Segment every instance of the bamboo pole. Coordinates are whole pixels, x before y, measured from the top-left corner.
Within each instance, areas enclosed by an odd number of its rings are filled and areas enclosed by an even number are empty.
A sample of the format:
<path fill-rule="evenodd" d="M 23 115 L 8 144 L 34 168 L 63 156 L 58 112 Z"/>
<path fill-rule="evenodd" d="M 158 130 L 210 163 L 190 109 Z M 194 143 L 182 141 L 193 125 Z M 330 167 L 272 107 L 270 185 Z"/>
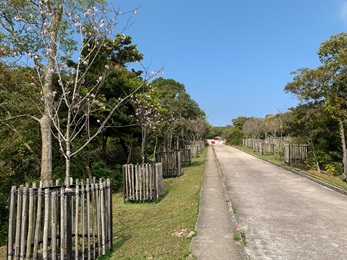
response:
<path fill-rule="evenodd" d="M 96 214 L 96 218 L 97 218 L 96 222 L 97 240 L 97 244 L 98 256 L 100 256 L 101 252 L 101 245 L 100 228 L 100 224 L 101 226 L 100 219 L 101 212 L 100 197 L 100 193 L 99 186 L 96 182 L 95 184 L 96 200 L 96 208 L 97 206 Z"/>
<path fill-rule="evenodd" d="M 92 259 L 91 258 L 91 240 L 90 235 L 91 237 L 90 226 L 90 200 L 89 179 L 87 179 L 86 182 L 86 186 L 87 204 L 87 211 L 86 215 L 87 219 L 86 218 L 87 236 L 87 246 L 88 260 Z"/>
<path fill-rule="evenodd" d="M 149 198 L 148 189 L 149 178 L 148 180 L 149 174 L 148 170 L 149 172 L 148 164 L 145 165 L 144 174 L 144 199 L 146 202 Z"/>
<path fill-rule="evenodd" d="M 138 201 L 138 193 L 139 185 L 138 181 L 139 182 L 138 174 L 139 168 L 137 164 L 135 167 L 135 177 L 134 190 L 135 200 Z"/>
<path fill-rule="evenodd" d="M 110 179 L 107 179 L 107 188 L 108 208 L 108 214 L 107 212 L 108 218 L 108 243 L 109 243 L 108 248 L 111 252 L 113 248 L 113 228 L 112 224 L 113 226 L 112 200 L 112 187 L 110 181 Z"/>
<path fill-rule="evenodd" d="M 27 226 L 28 208 L 28 190 L 29 192 L 28 184 L 27 186 L 23 188 L 22 207 L 22 213 L 21 232 L 20 253 L 20 259 L 24 259 L 25 257 L 26 249 L 25 251 L 26 241 Z"/>
<path fill-rule="evenodd" d="M 134 184 L 135 185 L 134 181 L 135 175 L 134 177 L 135 173 L 135 170 L 134 165 L 129 165 L 130 170 L 128 179 L 129 178 L 130 191 L 129 195 L 130 193 L 130 199 L 133 200 L 134 200 L 135 196 L 134 190 L 135 188 Z"/>
<path fill-rule="evenodd" d="M 22 218 L 21 220 L 22 214 L 21 212 L 22 208 L 22 199 L 23 185 L 21 185 L 17 193 L 17 202 L 16 225 L 15 245 L 15 251 L 14 255 L 17 259 L 19 257 L 20 243 L 20 238 L 21 224 Z"/>
<path fill-rule="evenodd" d="M 45 188 L 44 194 L 45 198 L 44 216 L 44 220 L 43 239 L 43 259 L 47 259 L 48 257 L 48 241 L 49 223 L 49 192 L 50 192 L 48 188 Z"/>
<path fill-rule="evenodd" d="M 35 189 L 31 188 L 29 190 L 29 212 L 28 229 L 27 244 L 26 253 L 26 257 L 29 258 L 31 254 L 31 251 L 33 239 L 33 234 L 34 208 L 34 190 Z"/>
<path fill-rule="evenodd" d="M 143 186 L 142 179 L 142 174 L 143 168 L 141 163 L 139 166 L 138 164 L 138 191 L 137 189 L 138 197 L 138 201 L 141 201 L 142 197 L 142 184 Z"/>
<path fill-rule="evenodd" d="M 8 243 L 7 254 L 8 260 L 12 260 L 13 252 L 13 243 L 14 229 L 14 225 L 13 220 L 14 222 L 15 201 L 16 187 L 14 186 L 11 187 L 10 200 L 9 221 L 8 232 Z"/>
<path fill-rule="evenodd" d="M 60 259 L 65 259 L 66 245 L 65 235 L 66 225 L 66 211 L 65 188 L 63 187 L 61 187 L 60 192 Z"/>
<path fill-rule="evenodd" d="M 127 196 L 128 189 L 127 186 L 128 188 L 127 177 L 127 171 L 128 165 L 123 165 L 122 167 L 123 183 L 123 202 L 125 203 Z"/>
<path fill-rule="evenodd" d="M 75 231 L 75 259 L 78 260 L 79 256 L 79 247 L 78 242 L 79 238 L 78 234 L 79 236 L 79 181 L 80 180 L 76 179 L 75 194 Z"/>
<path fill-rule="evenodd" d="M 105 249 L 106 244 L 106 240 L 105 235 L 106 235 L 105 228 L 105 209 L 106 209 L 104 201 L 104 184 L 100 178 L 99 188 L 100 186 L 100 200 L 101 218 L 101 238 L 102 244 L 98 246 L 101 247 L 102 247 L 102 255 L 105 255 L 106 253 L 106 247 Z"/>
<path fill-rule="evenodd" d="M 91 185 L 92 199 L 92 221 L 91 225 L 92 229 L 92 237 L 93 259 L 97 258 L 96 257 L 95 239 L 95 228 L 96 222 L 95 218 L 96 212 L 96 200 L 95 195 L 96 197 L 95 186 L 95 177 L 94 177 Z"/>
<path fill-rule="evenodd" d="M 58 259 L 57 258 L 57 198 L 57 194 L 56 192 L 52 192 L 51 197 L 51 244 L 52 260 Z"/>
<path fill-rule="evenodd" d="M 81 230 L 82 234 L 81 239 L 82 257 L 80 258 L 85 259 L 85 217 L 86 219 L 85 212 L 85 191 L 84 182 L 85 181 L 81 180 Z"/>
<path fill-rule="evenodd" d="M 66 194 L 66 229 L 66 259 L 68 260 L 72 260 L 72 231 L 73 213 L 72 194 L 72 192 L 70 188 L 67 188 L 66 191 L 65 196 Z"/>
<path fill-rule="evenodd" d="M 42 199 L 42 189 L 41 186 L 38 190 L 37 199 L 37 204 L 36 213 L 37 211 L 36 218 L 35 231 L 34 242 L 33 259 L 37 259 L 38 256 L 39 244 L 41 229 L 41 217 Z M 42 183 L 41 181 L 40 184 Z"/>

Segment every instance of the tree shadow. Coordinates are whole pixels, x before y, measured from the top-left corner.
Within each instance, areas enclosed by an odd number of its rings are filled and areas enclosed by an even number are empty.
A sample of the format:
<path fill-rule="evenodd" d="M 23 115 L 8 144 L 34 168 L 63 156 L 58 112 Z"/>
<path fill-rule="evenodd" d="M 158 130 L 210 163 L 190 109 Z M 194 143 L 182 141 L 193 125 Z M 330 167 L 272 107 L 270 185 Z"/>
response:
<path fill-rule="evenodd" d="M 113 244 L 113 251 L 115 251 L 120 248 L 123 247 L 121 246 L 127 242 L 125 241 L 128 241 L 131 237 L 132 236 L 128 234 L 121 234 L 122 232 L 123 231 L 125 230 L 120 230 L 119 232 L 115 233 L 116 239 L 114 239 Z M 120 234 L 119 236 L 116 234 Z"/>
<path fill-rule="evenodd" d="M 190 167 L 194 166 L 193 167 L 204 165 L 206 163 L 203 161 L 195 161 L 191 163 Z"/>

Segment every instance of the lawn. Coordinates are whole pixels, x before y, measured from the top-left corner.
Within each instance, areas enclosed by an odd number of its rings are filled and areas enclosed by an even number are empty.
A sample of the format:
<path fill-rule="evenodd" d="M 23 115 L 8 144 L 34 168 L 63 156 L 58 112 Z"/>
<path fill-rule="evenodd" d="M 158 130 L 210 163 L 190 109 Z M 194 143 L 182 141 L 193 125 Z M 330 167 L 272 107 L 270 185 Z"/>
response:
<path fill-rule="evenodd" d="M 114 251 L 108 255 L 100 257 L 100 259 L 184 259 L 188 258 L 193 259 L 189 250 L 191 239 L 195 234 L 195 227 L 199 211 L 199 201 L 207 150 L 206 148 L 199 158 L 193 159 L 192 165 L 183 168 L 184 174 L 177 178 L 164 179 L 164 189 L 165 195 L 156 203 L 123 203 L 123 193 L 115 193 L 113 196 L 113 233 Z M 6 259 L 6 245 L 0 248 L 0 259 Z"/>
<path fill-rule="evenodd" d="M 200 191 L 203 179 L 203 173 L 205 165 L 206 153 L 207 148 L 198 158 L 193 160 L 192 165 L 183 168 L 184 174 L 177 178 L 164 179 L 164 187 L 165 195 L 160 199 L 158 203 L 123 203 L 123 196 L 121 192 L 113 195 L 113 213 L 114 253 L 102 259 L 180 259 L 191 258 L 189 248 L 192 236 L 195 234 L 195 227 L 199 211 L 199 205 Z"/>

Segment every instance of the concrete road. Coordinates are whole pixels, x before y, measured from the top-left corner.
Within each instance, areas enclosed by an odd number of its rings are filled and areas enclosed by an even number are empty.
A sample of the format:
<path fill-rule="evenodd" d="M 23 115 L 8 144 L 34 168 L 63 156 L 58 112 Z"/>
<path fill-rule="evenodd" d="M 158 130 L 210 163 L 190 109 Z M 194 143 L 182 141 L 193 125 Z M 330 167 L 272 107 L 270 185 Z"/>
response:
<path fill-rule="evenodd" d="M 263 161 L 231 147 L 222 145 L 214 145 L 215 152 L 224 176 L 224 180 L 234 208 L 236 208 L 236 220 L 240 226 L 241 231 L 245 234 L 247 242 L 246 251 L 251 259 L 299 259 L 330 260 L 347 259 L 347 196 L 331 190 L 305 178 L 267 162 Z"/>

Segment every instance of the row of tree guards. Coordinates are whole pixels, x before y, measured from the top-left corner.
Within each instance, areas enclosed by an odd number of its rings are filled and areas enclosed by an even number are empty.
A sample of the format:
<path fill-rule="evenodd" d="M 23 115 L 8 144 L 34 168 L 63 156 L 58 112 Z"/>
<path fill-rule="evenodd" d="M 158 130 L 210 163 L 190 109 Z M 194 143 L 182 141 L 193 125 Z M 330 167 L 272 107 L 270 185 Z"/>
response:
<path fill-rule="evenodd" d="M 54 186 L 52 182 L 40 183 L 37 188 L 37 183 L 22 185 L 18 188 L 13 185 L 10 195 L 8 239 L 7 250 L 7 259 L 95 259 L 99 256 L 104 255 L 112 250 L 112 193 L 109 179 L 98 181 L 94 178 L 78 181 L 69 180 L 69 185 L 60 184 L 58 179 Z M 204 150 L 205 142 L 191 142 L 185 149 L 170 152 L 156 153 L 156 163 L 136 165 L 129 164 L 123 166 L 123 183 L 124 201 L 142 202 L 157 201 L 159 197 L 163 195 L 163 178 L 182 176 L 182 165 L 191 165 L 191 159 L 196 157 Z"/>
<path fill-rule="evenodd" d="M 253 149 L 253 151 L 258 152 L 262 155 L 274 155 L 276 150 L 281 151 L 284 156 L 284 162 L 288 164 L 301 164 L 306 162 L 308 151 L 308 144 L 292 144 L 284 143 L 288 140 L 278 138 L 258 139 L 253 139 L 247 138 L 249 139 L 243 139 L 243 146 Z"/>
<path fill-rule="evenodd" d="M 58 180 L 54 187 L 51 182 L 44 185 L 41 181 L 38 188 L 34 182 L 30 188 L 29 185 L 23 185 L 18 188 L 12 186 L 10 197 L 8 238 L 7 259 L 95 259 L 99 256 L 103 255 L 112 250 L 112 194 L 110 180 L 103 181 L 100 179 L 98 183 L 94 177 L 92 180 L 86 179 L 86 182 L 76 180 L 74 184 L 71 180 L 69 189 L 65 187 L 68 185 L 60 185 Z"/>
<path fill-rule="evenodd" d="M 191 165 L 191 158 L 196 158 L 205 148 L 205 141 L 197 141 L 185 146 L 185 149 L 167 152 L 159 152 L 155 154 L 156 163 L 152 164 L 143 164 L 137 165 L 131 164 L 123 165 L 123 190 L 124 202 L 128 201 L 137 202 L 144 202 L 157 201 L 163 194 L 163 178 L 172 178 L 182 176 L 182 165 Z"/>

